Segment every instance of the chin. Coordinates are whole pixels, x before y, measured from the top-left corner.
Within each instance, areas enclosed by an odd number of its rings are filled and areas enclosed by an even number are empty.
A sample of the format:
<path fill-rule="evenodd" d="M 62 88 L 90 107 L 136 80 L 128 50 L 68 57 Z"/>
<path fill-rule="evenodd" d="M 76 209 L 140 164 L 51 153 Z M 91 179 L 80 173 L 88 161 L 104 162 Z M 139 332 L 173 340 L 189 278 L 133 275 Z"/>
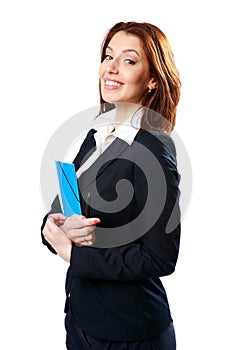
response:
<path fill-rule="evenodd" d="M 105 102 L 109 103 L 126 102 L 124 96 L 123 98 L 122 94 L 119 94 L 119 92 L 113 91 L 114 92 L 109 91 L 105 92 L 107 91 L 102 91 L 102 98 L 103 98 Z"/>
<path fill-rule="evenodd" d="M 114 104 L 115 103 L 121 102 L 123 101 L 118 98 L 112 98 L 108 97 L 110 96 L 106 97 L 102 95 L 102 97 L 106 103 Z"/>

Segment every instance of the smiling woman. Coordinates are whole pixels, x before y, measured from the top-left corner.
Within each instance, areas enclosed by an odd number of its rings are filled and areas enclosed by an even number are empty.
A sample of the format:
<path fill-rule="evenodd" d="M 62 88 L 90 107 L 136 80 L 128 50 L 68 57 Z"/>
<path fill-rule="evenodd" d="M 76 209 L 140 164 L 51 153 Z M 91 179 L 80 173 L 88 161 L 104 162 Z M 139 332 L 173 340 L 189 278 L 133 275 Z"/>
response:
<path fill-rule="evenodd" d="M 177 169 L 175 145 L 169 134 L 175 125 L 176 109 L 180 95 L 180 83 L 179 76 L 168 40 L 158 27 L 147 23 L 121 22 L 110 29 L 102 45 L 101 62 L 99 70 L 100 106 L 100 115 L 96 118 L 104 122 L 88 130 L 73 162 L 79 182 L 81 208 L 83 213 L 88 213 L 88 217 L 76 214 L 66 217 L 62 213 L 59 197 L 55 198 L 51 210 L 44 218 L 41 230 L 43 243 L 54 253 L 56 253 L 69 264 L 66 282 L 66 291 L 67 295 L 65 324 L 67 333 L 66 345 L 68 350 L 103 349 L 115 350 L 119 349 L 140 350 L 176 350 L 176 341 L 172 318 L 166 292 L 159 278 L 174 272 L 178 256 L 180 237 L 179 174 Z M 99 243 L 101 237 L 108 241 L 108 245 Z"/>

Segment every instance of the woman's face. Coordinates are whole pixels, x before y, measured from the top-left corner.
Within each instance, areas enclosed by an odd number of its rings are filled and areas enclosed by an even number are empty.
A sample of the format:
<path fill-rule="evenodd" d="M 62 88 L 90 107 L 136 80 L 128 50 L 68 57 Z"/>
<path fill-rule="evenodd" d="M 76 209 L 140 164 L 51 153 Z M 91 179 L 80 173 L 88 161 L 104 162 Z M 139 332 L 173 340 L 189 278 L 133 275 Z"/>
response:
<path fill-rule="evenodd" d="M 149 66 L 142 46 L 140 40 L 137 36 L 126 34 L 123 30 L 115 34 L 107 46 L 104 59 L 100 66 L 99 71 L 102 97 L 104 101 L 110 103 L 125 102 L 129 103 L 140 104 L 145 94 L 148 93 L 148 88 L 153 88 L 155 83 L 153 78 L 149 74 Z"/>

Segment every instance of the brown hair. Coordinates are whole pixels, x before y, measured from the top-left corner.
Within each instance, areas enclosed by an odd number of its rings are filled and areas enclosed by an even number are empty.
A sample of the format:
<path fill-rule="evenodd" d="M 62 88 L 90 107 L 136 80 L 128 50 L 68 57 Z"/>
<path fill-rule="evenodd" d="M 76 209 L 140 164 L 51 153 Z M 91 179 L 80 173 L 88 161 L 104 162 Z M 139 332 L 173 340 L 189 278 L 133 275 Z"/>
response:
<path fill-rule="evenodd" d="M 157 83 L 157 87 L 150 92 L 147 92 L 144 97 L 142 103 L 143 106 L 147 107 L 142 119 L 141 127 L 148 129 L 158 129 L 165 132 L 170 133 L 174 127 L 176 119 L 176 111 L 180 96 L 180 89 L 181 85 L 179 77 L 179 73 L 176 67 L 172 50 L 168 40 L 164 33 L 157 26 L 145 22 L 141 23 L 135 22 L 119 22 L 112 27 L 108 32 L 101 46 L 101 62 L 104 61 L 106 48 L 114 35 L 119 31 L 123 31 L 128 34 L 136 36 L 140 39 L 148 61 L 150 73 Z M 114 105 L 110 104 L 106 104 L 102 97 L 100 89 L 100 95 L 101 113 L 105 112 L 114 108 Z"/>

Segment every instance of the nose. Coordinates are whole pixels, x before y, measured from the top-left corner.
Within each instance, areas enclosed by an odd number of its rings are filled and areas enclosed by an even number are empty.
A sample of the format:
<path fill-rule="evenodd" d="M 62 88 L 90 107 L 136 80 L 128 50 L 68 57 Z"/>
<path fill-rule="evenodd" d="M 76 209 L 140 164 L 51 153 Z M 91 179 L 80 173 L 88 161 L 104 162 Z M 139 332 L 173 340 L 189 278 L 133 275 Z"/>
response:
<path fill-rule="evenodd" d="M 119 72 L 119 68 L 118 65 L 117 60 L 113 59 L 108 61 L 107 61 L 106 66 L 106 70 L 109 74 L 113 73 L 111 74 L 117 74 Z"/>

